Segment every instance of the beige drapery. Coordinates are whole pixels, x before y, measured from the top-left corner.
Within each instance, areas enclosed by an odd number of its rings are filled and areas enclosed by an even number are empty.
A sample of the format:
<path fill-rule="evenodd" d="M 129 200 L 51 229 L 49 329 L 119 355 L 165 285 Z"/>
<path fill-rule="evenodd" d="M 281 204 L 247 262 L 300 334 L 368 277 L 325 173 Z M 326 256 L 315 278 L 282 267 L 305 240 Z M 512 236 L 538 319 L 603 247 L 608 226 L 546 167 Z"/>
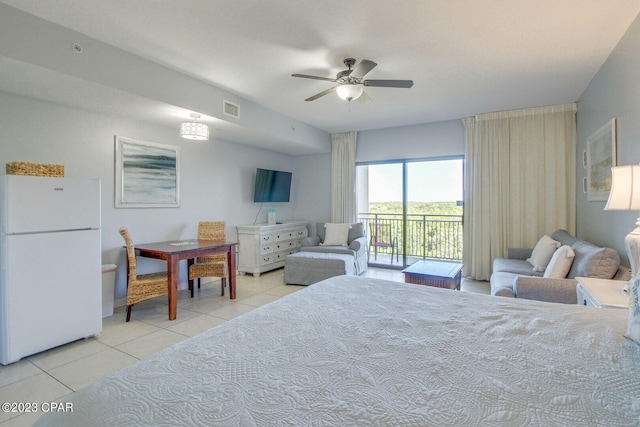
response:
<path fill-rule="evenodd" d="M 464 275 L 481 280 L 489 280 L 493 258 L 503 256 L 507 247 L 533 247 L 542 235 L 551 233 L 561 227 L 575 234 L 576 188 L 576 104 L 563 105 L 484 114 L 463 119 L 465 130 L 465 216 L 463 246 Z"/>
<path fill-rule="evenodd" d="M 355 166 L 357 131 L 332 134 L 332 164 L 331 187 L 331 222 L 338 223 L 353 223 L 356 219 L 355 173 Z"/>

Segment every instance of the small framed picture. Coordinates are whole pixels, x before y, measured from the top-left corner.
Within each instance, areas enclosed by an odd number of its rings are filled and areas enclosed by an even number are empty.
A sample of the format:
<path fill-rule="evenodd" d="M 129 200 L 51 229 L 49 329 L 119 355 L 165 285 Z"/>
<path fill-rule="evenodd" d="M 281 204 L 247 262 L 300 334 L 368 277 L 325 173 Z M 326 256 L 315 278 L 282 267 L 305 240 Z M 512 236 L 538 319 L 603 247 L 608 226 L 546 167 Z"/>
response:
<path fill-rule="evenodd" d="M 604 125 L 590 136 L 587 140 L 587 157 L 588 201 L 607 201 L 610 193 L 612 178 L 611 168 L 616 165 L 616 119 L 614 118 Z"/>

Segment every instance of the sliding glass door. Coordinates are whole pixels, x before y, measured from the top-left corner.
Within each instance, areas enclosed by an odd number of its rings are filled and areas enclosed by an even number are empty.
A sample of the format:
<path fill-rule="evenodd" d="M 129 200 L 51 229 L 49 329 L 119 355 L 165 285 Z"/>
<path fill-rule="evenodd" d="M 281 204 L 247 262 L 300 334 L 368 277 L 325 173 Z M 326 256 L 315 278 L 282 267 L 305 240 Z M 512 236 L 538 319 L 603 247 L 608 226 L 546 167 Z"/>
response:
<path fill-rule="evenodd" d="M 421 259 L 462 260 L 462 231 L 463 209 L 462 203 L 463 185 L 463 159 L 459 158 L 362 164 L 357 165 L 357 182 L 358 220 L 364 222 L 369 242 L 369 265 L 393 268 L 403 268 Z"/>

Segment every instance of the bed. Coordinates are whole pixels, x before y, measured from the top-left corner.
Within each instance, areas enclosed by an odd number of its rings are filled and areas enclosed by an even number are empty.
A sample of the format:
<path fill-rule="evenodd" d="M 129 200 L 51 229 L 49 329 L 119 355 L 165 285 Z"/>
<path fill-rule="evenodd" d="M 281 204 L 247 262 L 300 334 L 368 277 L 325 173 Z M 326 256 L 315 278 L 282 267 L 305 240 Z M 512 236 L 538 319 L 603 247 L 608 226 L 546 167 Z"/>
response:
<path fill-rule="evenodd" d="M 627 310 L 605 309 L 496 297 L 353 276 L 340 276 L 320 282 L 259 308 L 155 354 L 78 391 L 62 400 L 73 404 L 73 413 L 49 413 L 37 421 L 36 426 L 104 426 L 125 425 L 148 426 L 336 426 L 595 425 L 617 426 L 640 425 L 640 347 L 624 338 Z"/>

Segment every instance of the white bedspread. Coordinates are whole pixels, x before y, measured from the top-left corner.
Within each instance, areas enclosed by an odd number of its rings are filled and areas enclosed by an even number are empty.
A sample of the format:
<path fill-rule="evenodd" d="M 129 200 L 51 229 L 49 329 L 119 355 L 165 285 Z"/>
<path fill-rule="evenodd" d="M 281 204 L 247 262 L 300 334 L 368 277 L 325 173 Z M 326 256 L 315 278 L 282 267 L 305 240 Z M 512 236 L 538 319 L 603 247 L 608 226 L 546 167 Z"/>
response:
<path fill-rule="evenodd" d="M 589 426 L 640 425 L 640 347 L 624 338 L 627 310 L 592 308 L 488 296 L 366 278 L 341 276 L 324 281 L 257 309 L 156 354 L 76 392 L 61 401 L 73 403 L 73 414 L 47 414 L 36 426 L 184 426 L 474 426 L 478 425 Z"/>

